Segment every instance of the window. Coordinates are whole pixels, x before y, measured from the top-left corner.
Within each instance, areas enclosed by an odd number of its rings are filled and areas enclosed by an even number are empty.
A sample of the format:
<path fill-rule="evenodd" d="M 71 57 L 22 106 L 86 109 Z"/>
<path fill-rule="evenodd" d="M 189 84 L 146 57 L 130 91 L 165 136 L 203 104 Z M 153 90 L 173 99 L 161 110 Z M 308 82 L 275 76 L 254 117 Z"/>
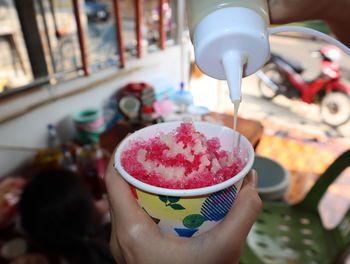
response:
<path fill-rule="evenodd" d="M 160 46 L 160 32 L 159 28 L 160 18 L 160 9 L 159 0 L 149 0 L 146 5 L 144 9 L 144 15 L 143 13 L 144 21 L 144 38 L 148 44 L 148 51 L 151 52 L 158 50 Z M 174 10 L 175 9 L 173 5 L 167 1 L 164 1 L 163 6 L 163 19 L 164 29 L 163 33 L 164 37 L 164 44 L 169 45 L 174 45 L 175 35 L 175 21 L 173 13 L 175 13 Z"/>
<path fill-rule="evenodd" d="M 90 68 L 92 72 L 111 66 L 118 65 L 119 57 L 117 38 L 117 30 L 113 0 L 109 0 L 98 2 L 95 0 L 85 0 L 85 9 L 84 9 L 87 20 L 87 37 L 88 49 Z"/>
<path fill-rule="evenodd" d="M 71 0 L 34 0 L 35 5 L 36 21 L 38 25 L 41 41 L 44 51 L 45 59 L 49 76 L 53 79 L 56 80 L 71 78 L 77 76 L 82 66 L 81 61 L 81 56 L 77 32 L 77 28 Z"/>
<path fill-rule="evenodd" d="M 37 0 L 30 1 L 14 0 L 0 0 L 0 47 L 2 51 L 2 56 L 0 62 L 0 97 L 4 96 L 45 83 L 55 84 L 78 76 L 92 74 L 108 67 L 123 67 L 126 60 L 135 59 L 165 47 L 175 44 L 176 29 L 174 15 L 175 6 L 174 1 L 162 0 Z M 163 17 L 163 23 L 159 22 Z"/>

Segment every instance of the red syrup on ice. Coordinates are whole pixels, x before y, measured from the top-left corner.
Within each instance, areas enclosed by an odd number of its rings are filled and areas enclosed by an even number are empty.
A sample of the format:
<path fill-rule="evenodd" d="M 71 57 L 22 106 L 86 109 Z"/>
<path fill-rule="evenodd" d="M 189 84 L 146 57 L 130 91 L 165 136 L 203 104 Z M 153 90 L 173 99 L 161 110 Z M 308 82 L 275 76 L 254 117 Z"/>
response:
<path fill-rule="evenodd" d="M 244 167 L 245 163 L 235 152 L 229 152 L 221 149 L 220 140 L 216 138 L 207 139 L 204 135 L 196 130 L 192 123 L 182 123 L 177 129 L 167 134 L 160 134 L 152 138 L 146 140 L 140 139 L 132 141 L 121 154 L 121 163 L 125 171 L 137 179 L 145 183 L 155 186 L 172 189 L 191 189 L 211 186 L 225 181 L 235 176 Z"/>

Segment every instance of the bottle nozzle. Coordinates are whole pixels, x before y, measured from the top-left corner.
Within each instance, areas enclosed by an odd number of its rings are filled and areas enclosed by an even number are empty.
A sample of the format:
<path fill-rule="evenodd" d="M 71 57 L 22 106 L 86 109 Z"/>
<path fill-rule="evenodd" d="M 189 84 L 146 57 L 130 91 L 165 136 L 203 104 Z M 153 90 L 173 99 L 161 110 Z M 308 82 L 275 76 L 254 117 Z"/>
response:
<path fill-rule="evenodd" d="M 228 51 L 223 55 L 222 59 L 222 63 L 226 74 L 226 78 L 228 83 L 231 100 L 233 103 L 239 101 L 240 103 L 241 99 L 241 85 L 243 74 L 243 67 L 247 60 L 246 56 L 245 56 L 240 53 L 236 51 Z"/>

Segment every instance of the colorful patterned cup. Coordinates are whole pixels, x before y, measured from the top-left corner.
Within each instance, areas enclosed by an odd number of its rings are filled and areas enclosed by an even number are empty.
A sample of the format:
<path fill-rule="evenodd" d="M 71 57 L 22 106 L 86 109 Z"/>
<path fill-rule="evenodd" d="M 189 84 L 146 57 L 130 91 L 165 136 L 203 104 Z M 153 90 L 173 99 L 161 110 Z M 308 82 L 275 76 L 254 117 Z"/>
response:
<path fill-rule="evenodd" d="M 126 146 L 132 141 L 136 139 L 146 139 L 151 138 L 161 133 L 168 133 L 175 130 L 179 126 L 181 122 L 168 122 L 149 126 L 137 131 L 124 139 L 117 149 L 115 156 L 115 167 L 121 175 L 130 185 L 133 193 L 139 204 L 160 228 L 166 232 L 184 237 L 190 237 L 198 235 L 211 229 L 223 219 L 233 204 L 241 187 L 244 178 L 251 168 L 254 160 L 254 151 L 249 141 L 242 135 L 227 127 L 205 122 L 194 122 L 195 129 L 203 134 L 208 138 L 219 137 L 221 144 L 221 148 L 228 151 L 232 151 L 234 145 L 238 148 L 237 152 L 245 162 L 245 166 L 237 175 L 226 181 L 212 186 L 193 189 L 170 189 L 153 186 L 142 182 L 136 179 L 125 171 L 120 162 L 121 155 Z"/>

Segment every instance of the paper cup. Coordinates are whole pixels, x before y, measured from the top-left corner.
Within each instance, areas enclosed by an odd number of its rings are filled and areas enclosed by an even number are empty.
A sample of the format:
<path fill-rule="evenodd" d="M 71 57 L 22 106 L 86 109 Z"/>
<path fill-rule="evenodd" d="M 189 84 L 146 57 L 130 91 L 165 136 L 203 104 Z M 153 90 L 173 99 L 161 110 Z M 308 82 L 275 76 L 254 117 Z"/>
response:
<path fill-rule="evenodd" d="M 211 229 L 223 219 L 233 204 L 240 189 L 244 178 L 251 168 L 254 160 L 254 150 L 250 143 L 244 136 L 233 130 L 227 127 L 205 122 L 193 122 L 195 129 L 203 134 L 209 139 L 215 137 L 219 137 L 222 150 L 232 151 L 235 144 L 238 146 L 238 153 L 245 162 L 245 166 L 240 172 L 230 179 L 226 181 L 212 186 L 193 189 L 170 189 L 153 186 L 142 182 L 138 180 L 126 172 L 121 164 L 121 155 L 124 149 L 132 142 L 136 140 L 152 138 L 161 133 L 168 133 L 180 126 L 181 122 L 168 122 L 149 126 L 135 132 L 124 139 L 117 149 L 115 156 L 115 167 L 121 175 L 130 185 L 135 198 L 139 204 L 160 228 L 166 232 L 183 237 L 190 237 L 198 235 Z"/>

